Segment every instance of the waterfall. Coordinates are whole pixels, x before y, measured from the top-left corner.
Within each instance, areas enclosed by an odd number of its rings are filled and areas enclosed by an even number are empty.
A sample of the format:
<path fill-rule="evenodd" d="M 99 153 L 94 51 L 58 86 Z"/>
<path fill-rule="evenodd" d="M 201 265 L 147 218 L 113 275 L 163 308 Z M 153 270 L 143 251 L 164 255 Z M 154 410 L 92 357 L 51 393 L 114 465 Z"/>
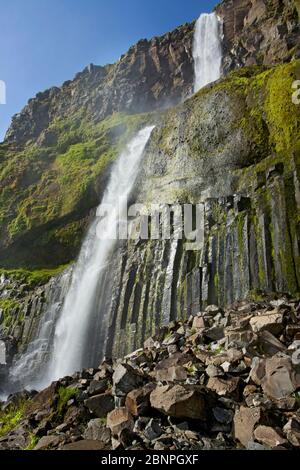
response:
<path fill-rule="evenodd" d="M 121 223 L 120 214 L 127 210 L 127 200 L 131 193 L 139 170 L 139 165 L 144 149 L 154 127 L 146 127 L 138 133 L 127 146 L 126 150 L 121 154 L 112 170 L 110 179 L 101 204 L 98 209 L 97 214 L 104 212 L 109 205 L 110 209 L 102 219 L 97 216 L 91 226 L 83 243 L 73 274 L 71 285 L 65 299 L 63 307 L 56 325 L 53 346 L 50 360 L 44 375 L 41 379 L 41 385 L 64 376 L 91 365 L 84 362 L 88 351 L 92 346 L 93 342 L 88 333 L 94 329 L 95 311 L 101 302 L 99 295 L 104 278 L 109 257 L 116 243 L 116 230 Z M 96 343 L 96 347 L 100 348 L 101 344 Z M 101 238 L 98 237 L 101 231 Z"/>
<path fill-rule="evenodd" d="M 194 36 L 193 54 L 194 62 L 195 81 L 194 84 L 194 92 L 196 92 L 206 85 L 219 79 L 221 75 L 222 53 L 221 37 L 222 35 L 221 26 L 222 26 L 220 21 L 215 13 L 209 14 L 201 14 L 197 21 Z"/>
<path fill-rule="evenodd" d="M 9 372 L 9 378 L 6 392 L 8 393 L 28 388 L 40 388 L 40 379 L 51 352 L 55 327 L 57 321 L 59 316 L 64 299 L 68 291 L 72 274 L 72 268 L 69 268 L 57 277 L 53 278 L 48 285 L 46 296 L 47 300 L 40 313 L 36 332 L 32 341 L 30 341 L 24 353 L 14 358 L 14 362 Z M 28 328 L 31 329 L 32 325 L 28 324 Z"/>

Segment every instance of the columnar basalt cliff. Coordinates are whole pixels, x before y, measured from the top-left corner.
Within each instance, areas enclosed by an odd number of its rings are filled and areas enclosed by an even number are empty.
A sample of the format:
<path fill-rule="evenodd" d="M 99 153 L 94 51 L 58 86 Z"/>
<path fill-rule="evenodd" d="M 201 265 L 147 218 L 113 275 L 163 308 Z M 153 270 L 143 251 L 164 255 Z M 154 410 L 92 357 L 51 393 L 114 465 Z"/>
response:
<path fill-rule="evenodd" d="M 270 295 L 299 294 L 300 200 L 299 163 L 300 149 L 300 107 L 292 102 L 293 82 L 299 78 L 299 22 L 295 3 L 288 0 L 226 0 L 215 9 L 223 22 L 223 78 L 192 96 L 193 78 L 192 48 L 194 23 L 183 26 L 159 38 L 141 41 L 130 49 L 116 64 L 102 67 L 92 65 L 62 86 L 37 95 L 14 120 L 0 149 L 1 172 L 0 177 L 0 264 L 6 268 L 0 283 L 1 335 L 6 344 L 9 363 L 13 355 L 26 353 L 45 321 L 51 326 L 40 362 L 46 360 L 52 345 L 55 324 L 72 273 L 71 269 L 50 279 L 52 270 L 75 259 L 88 225 L 103 194 L 111 165 L 121 148 L 143 125 L 155 123 L 156 127 L 148 143 L 132 199 L 147 205 L 157 202 L 171 205 L 177 203 L 203 204 L 205 209 L 205 237 L 203 250 L 187 251 L 185 240 L 123 242 L 116 249 L 101 289 L 106 293 L 101 306 L 96 308 L 90 339 L 94 353 L 86 352 L 86 362 L 95 366 L 105 356 L 119 356 L 135 349 L 160 326 L 179 319 L 184 320 L 215 303 L 223 307 L 246 297 L 256 299 L 266 293 Z M 45 275 L 34 269 L 49 268 Z M 54 303 L 58 310 L 48 309 Z"/>

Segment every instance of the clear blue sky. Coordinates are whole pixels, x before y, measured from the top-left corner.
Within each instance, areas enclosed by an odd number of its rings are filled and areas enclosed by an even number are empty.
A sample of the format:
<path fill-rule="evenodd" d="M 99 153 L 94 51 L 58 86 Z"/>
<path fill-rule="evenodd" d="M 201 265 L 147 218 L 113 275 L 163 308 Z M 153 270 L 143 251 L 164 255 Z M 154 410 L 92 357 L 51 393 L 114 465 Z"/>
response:
<path fill-rule="evenodd" d="M 103 64 L 115 62 L 129 47 L 140 39 L 162 34 L 181 24 L 197 18 L 201 12 L 210 12 L 219 0 L 14 0 L 0 0 L 0 80 L 6 81 L 7 91 L 7 105 L 0 105 L 0 142 L 9 126 L 12 115 L 20 111 L 29 99 L 38 92 L 72 78 L 89 63 Z"/>

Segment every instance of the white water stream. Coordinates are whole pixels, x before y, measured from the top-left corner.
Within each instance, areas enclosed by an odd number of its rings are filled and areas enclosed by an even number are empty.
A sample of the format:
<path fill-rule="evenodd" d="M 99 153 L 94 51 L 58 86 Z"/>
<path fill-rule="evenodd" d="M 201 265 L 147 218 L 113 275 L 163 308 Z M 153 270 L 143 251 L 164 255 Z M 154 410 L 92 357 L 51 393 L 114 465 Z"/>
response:
<path fill-rule="evenodd" d="M 219 79 L 221 75 L 222 53 L 222 24 L 215 13 L 209 14 L 201 14 L 197 21 L 194 36 L 193 54 L 195 79 L 194 86 L 194 92 L 196 92 L 208 84 L 213 82 Z"/>
<path fill-rule="evenodd" d="M 105 211 L 107 206 L 112 207 L 101 221 L 101 239 L 97 236 L 99 220 L 98 216 L 90 228 L 81 250 L 73 275 L 71 286 L 65 300 L 63 308 L 56 326 L 52 356 L 48 370 L 47 382 L 57 379 L 80 369 L 84 366 L 83 361 L 83 354 L 85 347 L 89 347 L 87 334 L 90 320 L 94 305 L 95 297 L 108 257 L 116 242 L 115 234 L 120 222 L 120 214 L 127 210 L 127 200 L 133 188 L 138 172 L 140 163 L 145 147 L 154 127 L 146 127 L 137 134 L 128 145 L 126 149 L 121 155 L 112 169 L 110 180 L 97 213 Z"/>

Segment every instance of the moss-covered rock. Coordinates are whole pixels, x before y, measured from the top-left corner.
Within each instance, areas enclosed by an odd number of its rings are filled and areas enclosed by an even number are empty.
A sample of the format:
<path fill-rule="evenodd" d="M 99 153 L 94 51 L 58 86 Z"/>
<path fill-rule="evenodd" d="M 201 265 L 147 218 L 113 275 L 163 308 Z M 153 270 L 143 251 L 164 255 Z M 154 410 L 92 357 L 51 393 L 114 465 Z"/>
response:
<path fill-rule="evenodd" d="M 0 248 L 0 265 L 12 267 L 27 266 L 56 266 L 69 261 L 75 257 L 81 242 L 90 209 L 98 205 L 107 180 L 109 167 L 130 137 L 149 120 L 149 116 L 144 114 L 136 115 L 115 114 L 97 124 L 81 119 L 80 114 L 67 119 L 55 121 L 49 128 L 53 139 L 35 143 L 18 150 L 5 144 L 0 145 L 1 172 L 0 177 L 1 192 L 0 197 L 0 223 L 1 227 Z"/>

